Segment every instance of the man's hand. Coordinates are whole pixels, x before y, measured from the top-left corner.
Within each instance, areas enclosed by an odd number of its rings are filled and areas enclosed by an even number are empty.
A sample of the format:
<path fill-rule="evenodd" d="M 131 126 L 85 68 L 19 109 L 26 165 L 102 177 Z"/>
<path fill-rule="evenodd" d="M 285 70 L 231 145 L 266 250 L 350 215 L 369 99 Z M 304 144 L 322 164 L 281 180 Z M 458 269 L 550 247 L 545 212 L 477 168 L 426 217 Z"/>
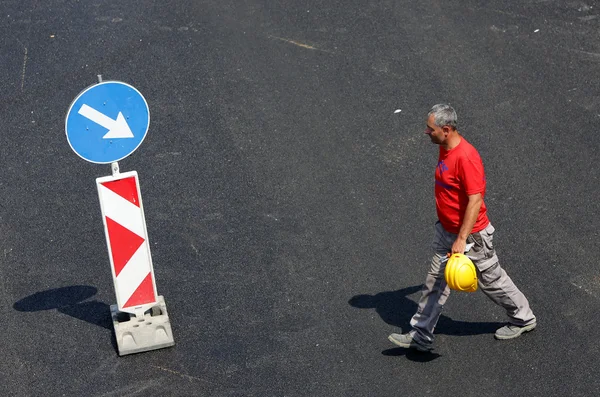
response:
<path fill-rule="evenodd" d="M 458 237 L 455 241 L 452 246 L 452 250 L 451 254 L 458 253 L 464 254 L 466 247 L 466 239 L 461 239 L 463 238 Z"/>

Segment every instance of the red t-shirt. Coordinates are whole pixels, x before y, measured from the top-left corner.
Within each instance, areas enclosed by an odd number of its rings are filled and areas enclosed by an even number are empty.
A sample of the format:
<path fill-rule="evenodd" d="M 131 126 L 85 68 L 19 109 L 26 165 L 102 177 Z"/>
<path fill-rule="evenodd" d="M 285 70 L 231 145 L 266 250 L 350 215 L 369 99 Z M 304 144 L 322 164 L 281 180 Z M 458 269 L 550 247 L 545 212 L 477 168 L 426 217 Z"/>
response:
<path fill-rule="evenodd" d="M 485 196 L 486 186 L 486 179 L 482 161 L 478 151 L 462 136 L 459 145 L 449 151 L 440 146 L 439 158 L 435 173 L 435 191 L 436 207 L 438 218 L 446 231 L 458 235 L 468 202 L 468 196 L 479 193 Z M 489 223 L 486 206 L 483 202 L 471 233 L 482 231 Z"/>

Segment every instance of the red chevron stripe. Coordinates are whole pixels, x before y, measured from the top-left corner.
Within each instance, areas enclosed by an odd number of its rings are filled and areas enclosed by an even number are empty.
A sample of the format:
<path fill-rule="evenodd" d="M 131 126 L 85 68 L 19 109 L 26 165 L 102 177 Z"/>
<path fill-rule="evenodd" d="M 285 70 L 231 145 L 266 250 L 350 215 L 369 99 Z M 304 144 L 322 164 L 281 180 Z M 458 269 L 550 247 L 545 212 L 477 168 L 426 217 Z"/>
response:
<path fill-rule="evenodd" d="M 121 271 L 129 261 L 145 240 L 141 237 L 114 221 L 110 218 L 106 217 L 106 222 L 110 243 L 114 269 L 115 269 L 115 276 L 118 276 Z"/>
<path fill-rule="evenodd" d="M 129 299 L 123 306 L 125 308 L 156 301 L 154 293 L 154 289 L 151 272 L 148 274 Z"/>
<path fill-rule="evenodd" d="M 101 184 L 120 196 L 139 207 L 139 199 L 135 177 L 128 177 L 120 180 L 105 182 Z"/>

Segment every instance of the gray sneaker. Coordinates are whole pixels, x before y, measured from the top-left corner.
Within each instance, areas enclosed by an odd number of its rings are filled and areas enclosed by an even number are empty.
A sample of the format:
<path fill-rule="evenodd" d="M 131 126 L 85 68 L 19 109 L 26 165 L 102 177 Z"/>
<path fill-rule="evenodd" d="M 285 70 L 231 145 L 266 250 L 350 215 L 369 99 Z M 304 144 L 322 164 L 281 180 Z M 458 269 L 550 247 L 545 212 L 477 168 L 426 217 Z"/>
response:
<path fill-rule="evenodd" d="M 422 352 L 428 352 L 434 349 L 430 346 L 427 346 L 418 342 L 414 340 L 410 333 L 404 334 L 399 334 L 393 333 L 388 336 L 389 341 L 400 347 L 407 348 L 413 348 L 418 350 Z"/>
<path fill-rule="evenodd" d="M 536 328 L 537 322 L 532 323 L 524 326 L 520 326 L 509 324 L 502 327 L 497 330 L 495 334 L 495 338 L 501 340 L 513 339 L 519 337 L 522 333 L 531 331 Z"/>

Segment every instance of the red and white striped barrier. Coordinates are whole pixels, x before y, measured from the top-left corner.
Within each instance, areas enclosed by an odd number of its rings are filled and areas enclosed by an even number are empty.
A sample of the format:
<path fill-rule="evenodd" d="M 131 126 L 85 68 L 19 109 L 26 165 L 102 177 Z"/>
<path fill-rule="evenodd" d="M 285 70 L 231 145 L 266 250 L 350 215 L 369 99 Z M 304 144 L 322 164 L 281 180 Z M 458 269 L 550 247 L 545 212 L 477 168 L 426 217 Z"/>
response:
<path fill-rule="evenodd" d="M 137 171 L 123 173 L 96 179 L 111 267 L 119 311 L 138 314 L 157 304 L 158 299 L 146 226 Z"/>

